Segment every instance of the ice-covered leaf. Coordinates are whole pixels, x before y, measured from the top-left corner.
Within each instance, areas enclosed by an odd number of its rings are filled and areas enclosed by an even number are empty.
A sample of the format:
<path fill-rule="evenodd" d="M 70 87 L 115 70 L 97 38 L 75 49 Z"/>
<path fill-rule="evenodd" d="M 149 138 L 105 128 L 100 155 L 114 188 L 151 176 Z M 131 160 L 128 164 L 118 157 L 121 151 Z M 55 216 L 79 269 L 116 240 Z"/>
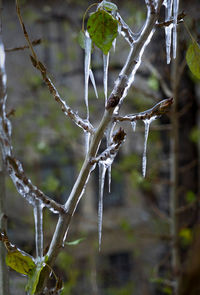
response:
<path fill-rule="evenodd" d="M 99 7 L 102 7 L 108 11 L 112 12 L 116 12 L 118 9 L 117 5 L 114 4 L 114 3 L 107 1 L 102 1 L 99 5 Z"/>
<path fill-rule="evenodd" d="M 95 43 L 95 45 L 101 49 L 106 56 L 112 46 L 112 43 L 117 36 L 118 32 L 118 23 L 116 19 L 110 14 L 104 10 L 103 9 L 99 9 L 98 11 L 90 15 L 90 16 L 87 23 L 87 29 L 93 42 Z"/>
<path fill-rule="evenodd" d="M 17 272 L 29 276 L 32 272 L 36 265 L 35 264 L 33 260 L 34 259 L 30 257 L 32 256 L 27 255 L 16 249 L 15 251 L 9 251 L 6 256 L 6 263 L 9 267 L 13 269 Z"/>
<path fill-rule="evenodd" d="M 81 30 L 78 35 L 78 38 L 77 39 L 79 44 L 82 49 L 85 49 L 85 33 Z"/>
<path fill-rule="evenodd" d="M 45 256 L 44 260 L 37 263 L 36 268 L 35 266 L 34 272 L 33 270 L 30 277 L 29 275 L 29 279 L 28 282 L 26 286 L 26 290 L 30 295 L 34 295 L 39 281 L 41 271 L 42 271 L 46 264 L 45 262 L 46 262 L 48 258 L 49 257 Z"/>
<path fill-rule="evenodd" d="M 199 79 L 200 79 L 200 48 L 197 42 L 194 40 L 190 45 L 187 51 L 186 56 L 186 60 L 189 67 L 191 71 L 194 75 L 196 77 Z"/>
<path fill-rule="evenodd" d="M 84 237 L 70 242 L 66 242 L 65 244 L 71 246 L 75 246 L 79 244 L 86 239 Z"/>

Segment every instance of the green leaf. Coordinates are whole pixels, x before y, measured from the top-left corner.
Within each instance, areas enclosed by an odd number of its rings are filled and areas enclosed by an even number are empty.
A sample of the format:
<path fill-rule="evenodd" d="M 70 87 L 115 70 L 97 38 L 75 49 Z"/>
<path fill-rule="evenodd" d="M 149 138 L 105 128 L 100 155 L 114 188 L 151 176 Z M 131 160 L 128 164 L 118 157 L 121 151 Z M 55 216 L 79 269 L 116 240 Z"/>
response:
<path fill-rule="evenodd" d="M 35 268 L 35 264 L 32 257 L 26 254 L 19 251 L 20 250 L 16 250 L 14 251 L 9 251 L 6 256 L 6 263 L 9 267 L 13 269 L 17 272 L 29 276 L 34 268 Z"/>
<path fill-rule="evenodd" d="M 81 242 L 85 240 L 85 238 L 82 238 L 69 242 L 64 243 L 67 245 L 73 246 L 77 245 Z"/>
<path fill-rule="evenodd" d="M 115 5 L 115 4 L 108 1 L 102 1 L 99 5 L 99 7 L 101 7 L 107 10 L 108 11 L 112 12 L 116 12 L 118 9 L 117 5 Z"/>
<path fill-rule="evenodd" d="M 29 278 L 28 282 L 26 286 L 26 290 L 30 295 L 34 295 L 38 284 L 41 272 L 45 266 L 48 258 L 46 255 L 45 258 L 41 261 L 38 262 L 34 269 L 35 270 L 31 272 L 31 276 L 29 276 Z"/>
<path fill-rule="evenodd" d="M 85 49 L 85 33 L 81 30 L 78 35 L 78 39 L 77 39 L 79 44 L 82 49 Z"/>
<path fill-rule="evenodd" d="M 193 75 L 199 79 L 200 79 L 200 48 L 197 42 L 194 40 L 190 45 L 186 53 L 186 59 L 188 66 L 193 74 L 195 74 Z"/>
<path fill-rule="evenodd" d="M 189 228 L 182 228 L 179 233 L 179 236 L 181 240 L 181 244 L 183 247 L 187 247 L 188 246 L 192 243 L 193 235 L 192 230 Z"/>
<path fill-rule="evenodd" d="M 112 44 L 113 40 L 117 37 L 118 31 L 118 22 L 111 14 L 101 9 L 96 12 L 90 15 L 90 16 L 87 23 L 87 29 L 93 42 L 95 43 L 95 45 L 101 49 L 105 55 L 107 55 L 112 46 Z"/>

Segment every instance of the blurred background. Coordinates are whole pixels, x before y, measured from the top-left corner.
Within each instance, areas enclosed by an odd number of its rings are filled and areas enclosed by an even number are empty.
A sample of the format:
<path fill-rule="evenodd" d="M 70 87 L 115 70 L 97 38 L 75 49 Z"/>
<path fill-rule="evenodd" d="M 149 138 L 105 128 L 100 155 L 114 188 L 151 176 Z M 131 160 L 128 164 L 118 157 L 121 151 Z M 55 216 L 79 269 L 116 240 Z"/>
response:
<path fill-rule="evenodd" d="M 181 286 L 177 295 L 194 295 L 200 294 L 199 284 L 200 262 L 197 251 L 199 243 L 199 193 L 200 109 L 200 83 L 191 73 L 186 64 L 185 55 L 191 39 L 182 22 L 178 27 L 178 40 L 177 59 L 172 61 L 170 65 L 166 64 L 164 29 L 158 28 L 145 52 L 134 82 L 124 102 L 121 114 L 137 113 L 149 109 L 162 99 L 174 97 L 174 104 L 170 111 L 151 124 L 147 150 L 147 176 L 142 178 L 142 158 L 144 142 L 144 122 L 138 122 L 134 133 L 130 123 L 121 123 L 127 134 L 127 138 L 113 164 L 111 193 L 108 192 L 107 179 L 105 185 L 102 246 L 99 253 L 98 246 L 97 212 L 98 200 L 98 168 L 94 171 L 73 219 L 67 240 L 69 242 L 81 239 L 81 243 L 68 244 L 58 257 L 54 271 L 64 282 L 63 295 L 90 295 L 154 295 L 175 294 L 175 283 Z M 3 38 L 6 50 L 7 91 L 8 95 L 7 108 L 13 127 L 12 137 L 15 156 L 22 161 L 27 176 L 48 195 L 58 202 L 64 203 L 67 199 L 83 162 L 85 146 L 83 133 L 64 115 L 44 84 L 39 74 L 33 67 L 29 58 L 29 50 L 11 50 L 26 43 L 17 18 L 14 0 L 7 0 L 3 2 L 2 20 Z M 85 119 L 86 113 L 84 98 L 84 52 L 77 42 L 78 34 L 81 29 L 84 12 L 93 1 L 64 0 L 26 1 L 21 2 L 21 12 L 31 40 L 42 39 L 35 48 L 40 59 L 46 66 L 50 76 L 64 100 Z M 17 192 L 10 179 L 6 176 L 6 214 L 8 218 L 8 238 L 21 249 L 35 256 L 34 223 L 32 208 Z M 92 54 L 92 67 L 100 99 L 96 99 L 92 84 L 89 88 L 89 104 L 92 124 L 97 127 L 104 110 L 103 73 L 103 56 L 99 49 L 95 48 Z M 123 18 L 135 33 L 139 32 L 146 17 L 145 2 L 140 0 L 134 1 L 115 1 Z M 115 52 L 111 50 L 108 93 L 110 92 L 129 51 L 129 44 L 119 35 Z M 195 0 L 189 2 L 182 0 L 180 4 L 180 13 L 184 10 L 186 14 L 185 21 L 194 38 L 198 41 L 200 36 L 200 2 Z M 44 247 L 48 247 L 57 221 L 57 216 L 44 209 Z M 10 281 L 10 295 L 25 294 L 24 287 L 27 279 L 9 269 Z M 164 21 L 164 7 L 161 13 L 161 21 Z"/>

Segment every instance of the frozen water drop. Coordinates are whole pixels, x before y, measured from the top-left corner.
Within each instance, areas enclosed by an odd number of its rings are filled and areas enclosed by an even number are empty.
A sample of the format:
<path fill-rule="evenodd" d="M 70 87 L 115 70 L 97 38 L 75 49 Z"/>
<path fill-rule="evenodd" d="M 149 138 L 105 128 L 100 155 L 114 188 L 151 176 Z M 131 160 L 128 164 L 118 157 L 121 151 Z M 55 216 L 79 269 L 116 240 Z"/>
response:
<path fill-rule="evenodd" d="M 136 129 L 136 121 L 131 121 L 131 125 L 133 130 L 134 133 Z"/>

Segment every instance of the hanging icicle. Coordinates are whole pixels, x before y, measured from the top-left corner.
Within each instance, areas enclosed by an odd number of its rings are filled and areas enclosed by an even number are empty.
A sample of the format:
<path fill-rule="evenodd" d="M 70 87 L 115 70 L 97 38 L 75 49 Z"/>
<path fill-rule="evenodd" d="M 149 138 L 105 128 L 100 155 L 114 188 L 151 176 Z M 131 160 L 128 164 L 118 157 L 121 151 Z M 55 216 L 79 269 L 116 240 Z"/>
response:
<path fill-rule="evenodd" d="M 85 62 L 84 66 L 85 78 L 85 101 L 87 113 L 87 119 L 89 119 L 89 114 L 88 97 L 88 91 L 89 77 L 90 71 L 91 53 L 91 44 L 92 44 L 91 40 L 87 31 L 86 30 L 85 37 Z"/>
<path fill-rule="evenodd" d="M 174 60 L 176 58 L 177 42 L 177 22 L 178 14 L 179 4 L 179 0 L 173 0 L 173 19 L 174 17 L 173 26 L 173 56 Z"/>
<path fill-rule="evenodd" d="M 165 27 L 165 36 L 166 48 L 167 64 L 169 64 L 171 60 L 171 48 L 172 34 L 173 24 L 169 24 L 171 25 Z M 167 22 L 171 20 L 172 18 L 172 8 L 173 0 L 167 0 L 164 2 L 165 8 L 165 21 Z"/>
<path fill-rule="evenodd" d="M 170 25 L 165 27 L 166 48 L 167 64 L 169 64 L 171 60 L 171 46 L 173 49 L 173 58 L 176 58 L 177 42 L 177 23 L 179 4 L 179 0 L 165 0 L 163 4 L 164 4 L 165 8 L 165 20 L 166 22 L 173 21 Z"/>
<path fill-rule="evenodd" d="M 94 75 L 91 69 L 89 71 L 89 76 L 93 86 L 96 97 L 97 98 L 98 98 L 98 94 L 96 85 Z"/>
<path fill-rule="evenodd" d="M 133 130 L 134 133 L 136 129 L 136 121 L 131 121 L 131 125 Z"/>
<path fill-rule="evenodd" d="M 41 260 L 43 256 L 43 210 L 44 206 L 42 202 L 40 200 L 36 200 L 35 203 L 33 210 L 34 214 L 35 228 L 35 234 L 36 252 L 36 258 L 37 260 Z"/>
<path fill-rule="evenodd" d="M 154 116 L 149 119 L 147 119 L 143 120 L 144 124 L 145 124 L 145 128 L 144 143 L 144 147 L 142 161 L 142 174 L 144 178 L 146 174 L 146 168 L 147 158 L 146 154 L 147 150 L 147 142 L 149 133 L 149 129 L 151 122 L 153 122 L 156 118 L 156 116 Z"/>
<path fill-rule="evenodd" d="M 108 79 L 108 74 L 109 58 L 109 52 L 107 55 L 103 54 L 103 82 L 104 88 L 105 102 L 105 106 L 107 102 L 107 95 Z"/>
<path fill-rule="evenodd" d="M 103 194 L 104 190 L 105 176 L 107 168 L 105 164 L 103 162 L 99 162 L 99 194 L 98 211 L 98 225 L 99 243 L 99 252 L 101 248 L 102 231 L 102 227 L 103 213 Z"/>

